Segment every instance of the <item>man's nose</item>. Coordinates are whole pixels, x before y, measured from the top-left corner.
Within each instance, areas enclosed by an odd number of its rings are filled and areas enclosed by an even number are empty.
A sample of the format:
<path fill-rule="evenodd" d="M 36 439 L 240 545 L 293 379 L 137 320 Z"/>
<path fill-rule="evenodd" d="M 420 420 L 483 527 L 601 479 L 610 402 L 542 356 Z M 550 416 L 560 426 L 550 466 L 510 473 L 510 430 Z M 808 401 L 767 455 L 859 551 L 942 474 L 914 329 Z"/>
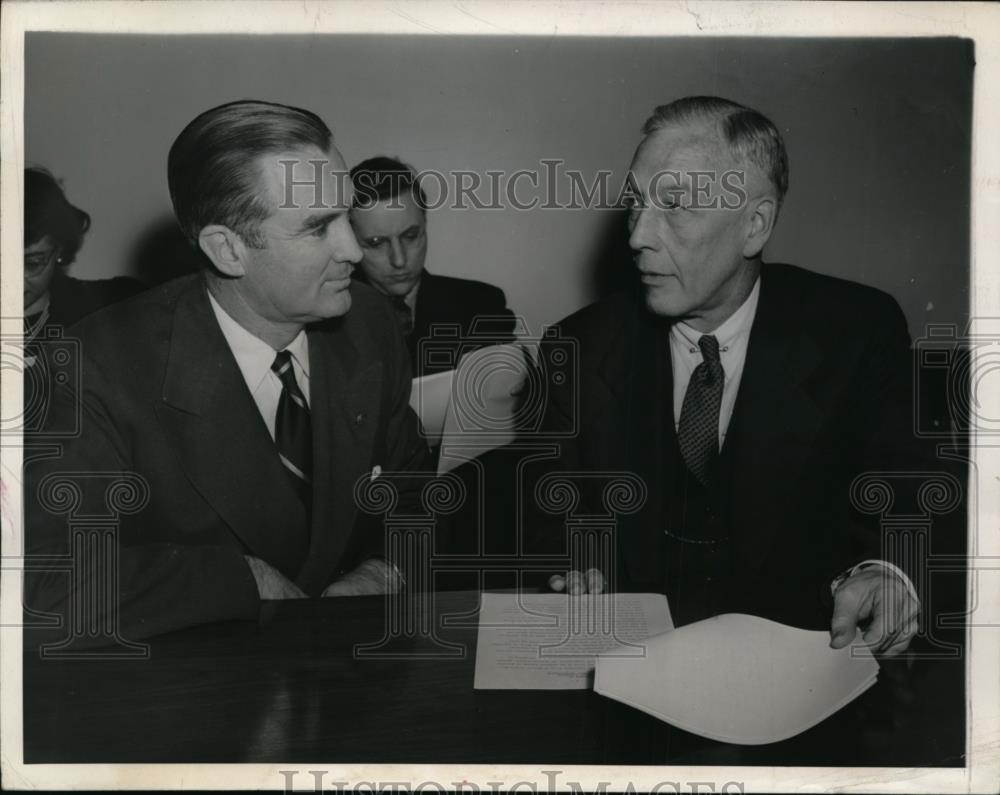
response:
<path fill-rule="evenodd" d="M 406 254 L 400 241 L 397 237 L 390 240 L 390 263 L 395 268 L 402 268 L 406 266 Z"/>
<path fill-rule="evenodd" d="M 363 253 L 351 226 L 348 224 L 341 234 L 331 236 L 333 244 L 333 253 L 335 258 L 339 261 L 346 261 L 357 265 L 363 258 Z"/>
<path fill-rule="evenodd" d="M 651 217 L 649 208 L 639 208 L 632 211 L 630 222 L 630 226 L 629 245 L 633 251 L 638 251 L 652 246 L 652 236 L 650 227 Z"/>

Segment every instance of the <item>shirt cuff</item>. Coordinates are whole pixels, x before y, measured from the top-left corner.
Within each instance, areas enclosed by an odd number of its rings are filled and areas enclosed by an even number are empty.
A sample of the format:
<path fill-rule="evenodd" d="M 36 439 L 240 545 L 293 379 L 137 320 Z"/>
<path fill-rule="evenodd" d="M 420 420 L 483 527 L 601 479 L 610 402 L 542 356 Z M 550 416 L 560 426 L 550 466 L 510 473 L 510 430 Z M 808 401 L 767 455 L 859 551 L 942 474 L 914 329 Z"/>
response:
<path fill-rule="evenodd" d="M 831 594 L 835 595 L 836 591 L 845 580 L 864 569 L 872 567 L 878 567 L 893 573 L 903 582 L 911 598 L 919 605 L 920 601 L 915 588 L 912 582 L 905 572 L 893 564 L 883 560 L 871 559 L 860 562 L 840 575 L 831 582 Z"/>

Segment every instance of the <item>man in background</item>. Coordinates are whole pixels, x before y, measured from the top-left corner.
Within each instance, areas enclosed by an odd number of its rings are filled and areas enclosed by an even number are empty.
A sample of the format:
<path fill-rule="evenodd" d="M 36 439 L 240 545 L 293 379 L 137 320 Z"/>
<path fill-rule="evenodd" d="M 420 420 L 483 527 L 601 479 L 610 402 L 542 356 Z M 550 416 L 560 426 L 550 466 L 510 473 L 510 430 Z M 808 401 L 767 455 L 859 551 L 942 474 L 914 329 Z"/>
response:
<path fill-rule="evenodd" d="M 356 190 L 351 220 L 363 253 L 358 276 L 391 299 L 400 331 L 405 338 L 415 377 L 455 368 L 461 354 L 477 347 L 477 337 L 485 345 L 513 341 L 514 319 L 501 289 L 482 282 L 432 274 L 424 268 L 428 243 L 425 195 L 413 170 L 398 160 L 381 156 L 362 161 L 350 171 Z"/>
<path fill-rule="evenodd" d="M 562 449 L 556 468 L 565 473 L 631 472 L 642 478 L 649 494 L 634 514 L 619 518 L 614 562 L 598 561 L 550 580 L 551 587 L 575 593 L 612 589 L 666 593 L 676 625 L 727 612 L 751 613 L 798 626 L 829 627 L 835 648 L 851 643 L 860 624 L 866 641 L 886 655 L 902 652 L 915 632 L 920 604 L 903 562 L 882 549 L 880 528 L 852 505 L 851 485 L 862 473 L 927 469 L 912 428 L 910 343 L 905 318 L 892 297 L 871 288 L 786 265 L 762 263 L 762 251 L 775 226 L 788 185 L 788 161 L 781 135 L 771 121 L 753 109 L 716 97 L 688 97 L 657 108 L 646 124 L 630 170 L 635 185 L 629 215 L 630 242 L 641 284 L 585 308 L 559 324 L 563 336 L 578 341 L 580 376 L 550 387 L 545 424 Z M 552 524 L 539 550 L 558 553 L 565 544 L 565 527 Z M 606 512 L 597 487 L 585 484 L 587 505 L 578 514 Z M 577 420 L 580 433 L 562 438 Z"/>
<path fill-rule="evenodd" d="M 106 515 L 115 478 L 128 479 L 134 503 L 125 507 L 117 537 L 117 570 L 108 572 L 101 557 L 74 550 L 74 573 L 34 571 L 26 577 L 26 607 L 62 614 L 77 627 L 79 612 L 89 605 L 99 613 L 83 619 L 135 639 L 210 621 L 257 618 L 262 600 L 388 592 L 400 586 L 398 572 L 384 560 L 381 522 L 358 511 L 354 485 L 388 474 L 421 471 L 428 455 L 408 403 L 411 381 L 408 359 L 389 308 L 368 286 L 352 283 L 351 272 L 362 256 L 347 219 L 353 190 L 327 124 L 310 111 L 265 102 L 239 101 L 207 110 L 192 121 L 175 140 L 168 157 L 169 192 L 180 227 L 211 265 L 201 273 L 181 277 L 88 318 L 74 329 L 82 350 L 81 379 L 58 389 L 49 412 L 49 429 L 65 429 L 60 456 L 26 466 L 26 536 L 28 557 L 63 558 L 71 551 L 67 514 Z M 404 483 L 398 496 L 401 508 L 418 498 Z M 322 184 L 308 181 L 316 161 L 322 162 Z M 289 196 L 287 184 L 302 179 Z"/>

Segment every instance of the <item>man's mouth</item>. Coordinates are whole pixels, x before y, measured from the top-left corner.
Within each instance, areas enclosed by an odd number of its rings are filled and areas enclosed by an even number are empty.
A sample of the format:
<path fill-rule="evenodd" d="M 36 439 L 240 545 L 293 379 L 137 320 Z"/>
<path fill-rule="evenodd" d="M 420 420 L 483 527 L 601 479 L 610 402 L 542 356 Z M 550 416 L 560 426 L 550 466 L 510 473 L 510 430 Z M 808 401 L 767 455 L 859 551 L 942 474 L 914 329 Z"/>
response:
<path fill-rule="evenodd" d="M 645 284 L 657 284 L 671 278 L 677 278 L 672 274 L 663 274 L 644 271 L 640 271 L 641 277 L 641 281 Z"/>

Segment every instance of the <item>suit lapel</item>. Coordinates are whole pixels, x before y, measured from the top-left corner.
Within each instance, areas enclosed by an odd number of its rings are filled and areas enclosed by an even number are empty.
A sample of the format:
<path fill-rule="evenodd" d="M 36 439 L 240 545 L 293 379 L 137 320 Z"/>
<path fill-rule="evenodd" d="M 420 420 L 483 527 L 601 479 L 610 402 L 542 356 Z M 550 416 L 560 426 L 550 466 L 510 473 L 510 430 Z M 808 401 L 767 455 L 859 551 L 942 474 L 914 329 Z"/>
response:
<path fill-rule="evenodd" d="M 179 296 L 174 315 L 161 405 L 157 406 L 157 415 L 173 442 L 184 470 L 193 485 L 243 543 L 248 553 L 266 560 L 290 577 L 294 577 L 307 550 L 306 514 L 283 469 L 271 437 L 214 316 L 203 279 L 197 277 Z"/>
<path fill-rule="evenodd" d="M 437 298 L 436 283 L 436 278 L 425 270 L 421 278 L 414 310 L 414 333 L 411 338 L 426 336 L 429 332 L 430 320 L 437 315 L 435 311 L 435 303 Z"/>
<path fill-rule="evenodd" d="M 787 502 L 794 491 L 797 469 L 821 426 L 823 412 L 808 390 L 808 380 L 821 364 L 819 349 L 809 335 L 807 320 L 798 316 L 796 295 L 789 295 L 778 273 L 772 273 L 765 264 L 762 269 L 760 301 L 752 328 L 742 378 L 722 455 L 732 463 L 731 505 L 733 535 L 741 554 L 741 564 L 753 571 L 765 560 L 777 526 L 778 506 Z"/>
<path fill-rule="evenodd" d="M 407 340 L 407 346 L 412 366 L 414 378 L 423 376 L 425 368 L 418 355 L 418 347 L 419 341 L 431 338 L 431 324 L 443 316 L 447 316 L 447 309 L 443 313 L 439 305 L 439 279 L 425 270 L 421 278 L 414 310 L 414 330 Z M 460 339 L 461 330 L 459 330 L 457 339 Z"/>
<path fill-rule="evenodd" d="M 309 332 L 310 366 L 310 397 L 314 442 L 313 514 L 308 555 L 296 581 L 308 592 L 320 592 L 336 576 L 335 565 L 345 552 L 357 514 L 354 489 L 358 474 L 366 472 L 372 453 L 375 431 L 381 420 L 379 413 L 383 371 L 381 362 L 363 363 L 339 319 L 315 326 Z"/>
<path fill-rule="evenodd" d="M 620 552 L 628 561 L 627 570 L 640 573 L 639 579 L 653 581 L 659 578 L 665 474 L 664 468 L 664 446 L 676 443 L 672 425 L 672 379 L 669 348 L 669 323 L 652 316 L 637 302 L 630 322 L 608 350 L 601 367 L 602 378 L 613 396 L 614 406 L 624 413 L 619 423 L 608 423 L 605 417 L 596 417 L 594 423 L 605 427 L 610 448 L 621 450 L 611 463 L 613 467 L 639 475 L 647 487 L 647 504 L 636 513 L 619 517 Z"/>

